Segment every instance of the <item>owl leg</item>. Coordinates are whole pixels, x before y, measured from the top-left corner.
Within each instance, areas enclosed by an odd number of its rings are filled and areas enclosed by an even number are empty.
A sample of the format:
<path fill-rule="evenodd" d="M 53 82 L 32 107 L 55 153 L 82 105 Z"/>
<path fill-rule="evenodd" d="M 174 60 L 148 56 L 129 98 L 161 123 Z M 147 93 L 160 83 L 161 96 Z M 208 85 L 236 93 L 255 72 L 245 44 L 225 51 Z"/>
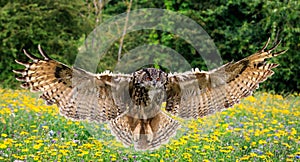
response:
<path fill-rule="evenodd" d="M 133 135 L 133 139 L 136 143 L 140 138 L 140 134 L 142 127 L 142 125 L 140 121 L 139 121 L 135 128 L 134 127 Z"/>
<path fill-rule="evenodd" d="M 150 123 L 150 120 L 147 120 L 145 123 L 144 127 L 145 131 L 146 139 L 147 137 L 147 142 L 151 142 L 153 140 L 154 136 Z"/>

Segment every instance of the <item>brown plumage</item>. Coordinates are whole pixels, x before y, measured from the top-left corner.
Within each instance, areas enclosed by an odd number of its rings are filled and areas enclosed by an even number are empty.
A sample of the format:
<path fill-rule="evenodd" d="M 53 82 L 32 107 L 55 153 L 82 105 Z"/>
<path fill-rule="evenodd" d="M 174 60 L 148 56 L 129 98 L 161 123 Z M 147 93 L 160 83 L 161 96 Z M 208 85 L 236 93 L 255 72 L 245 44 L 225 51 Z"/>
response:
<path fill-rule="evenodd" d="M 222 110 L 232 106 L 243 98 L 252 94 L 259 84 L 265 80 L 274 73 L 271 69 L 277 66 L 277 64 L 271 63 L 267 63 L 266 59 L 280 55 L 287 51 L 281 51 L 276 53 L 272 53 L 279 43 L 270 49 L 266 50 L 269 40 L 265 46 L 259 51 L 252 55 L 237 62 L 230 62 L 216 69 L 206 72 L 197 69 L 183 73 L 168 74 L 160 70 L 152 68 L 147 68 L 139 70 L 131 74 L 114 74 L 109 72 L 105 72 L 100 74 L 93 74 L 78 68 L 70 67 L 52 59 L 39 47 L 40 53 L 44 59 L 40 59 L 28 53 L 24 50 L 25 55 L 33 61 L 29 63 L 17 61 L 15 62 L 25 66 L 25 70 L 14 70 L 14 72 L 22 75 L 16 79 L 25 83 L 21 84 L 23 88 L 28 88 L 32 91 L 42 92 L 41 98 L 45 100 L 47 104 L 54 104 L 58 105 L 61 115 L 73 120 L 85 120 L 97 122 L 108 122 L 112 132 L 123 144 L 127 146 L 131 144 L 138 150 L 154 149 L 167 142 L 173 136 L 180 125 L 171 115 L 183 118 L 199 118 Z M 166 111 L 161 111 L 161 103 L 166 102 Z"/>

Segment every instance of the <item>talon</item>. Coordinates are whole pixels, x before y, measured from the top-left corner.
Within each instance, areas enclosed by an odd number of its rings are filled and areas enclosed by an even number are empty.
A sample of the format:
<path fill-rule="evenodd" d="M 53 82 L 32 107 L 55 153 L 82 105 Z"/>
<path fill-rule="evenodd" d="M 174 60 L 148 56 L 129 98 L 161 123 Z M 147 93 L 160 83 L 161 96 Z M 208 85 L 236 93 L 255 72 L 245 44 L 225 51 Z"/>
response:
<path fill-rule="evenodd" d="M 149 123 L 145 124 L 145 132 L 147 139 L 148 142 L 151 142 L 153 139 L 153 132 L 151 127 Z"/>
<path fill-rule="evenodd" d="M 141 124 L 142 123 L 138 123 L 136 127 L 133 132 L 133 139 L 136 143 L 140 138 Z"/>

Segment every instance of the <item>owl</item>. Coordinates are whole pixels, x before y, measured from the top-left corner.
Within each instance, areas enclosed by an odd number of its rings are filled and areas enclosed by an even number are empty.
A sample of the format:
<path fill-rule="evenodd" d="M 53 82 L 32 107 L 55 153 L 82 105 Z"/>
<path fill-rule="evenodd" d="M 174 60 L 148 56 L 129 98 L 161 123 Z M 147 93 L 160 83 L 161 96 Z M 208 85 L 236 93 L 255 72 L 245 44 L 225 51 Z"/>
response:
<path fill-rule="evenodd" d="M 133 145 L 136 150 L 151 150 L 157 148 L 161 145 L 168 142 L 170 138 L 176 134 L 176 130 L 180 127 L 180 123 L 174 119 L 175 116 L 183 119 L 200 118 L 231 107 L 245 97 L 251 95 L 254 90 L 258 88 L 259 84 L 264 81 L 273 74 L 272 68 L 275 68 L 279 64 L 271 63 L 267 63 L 266 59 L 277 56 L 287 51 L 273 52 L 280 42 L 271 48 L 266 50 L 270 39 L 268 40 L 261 50 L 237 62 L 230 62 L 220 67 L 210 71 L 200 71 L 197 68 L 183 73 L 167 73 L 159 69 L 151 68 L 143 68 L 129 74 L 113 73 L 108 71 L 98 74 L 91 73 L 76 67 L 70 67 L 62 63 L 52 59 L 38 46 L 40 54 L 43 58 L 41 59 L 29 53 L 24 50 L 24 54 L 33 61 L 29 62 L 23 62 L 16 60 L 17 63 L 25 66 L 25 69 L 19 70 L 14 70 L 14 73 L 21 74 L 16 79 L 23 82 L 21 86 L 35 92 L 41 92 L 40 98 L 44 99 L 47 105 L 57 104 L 60 114 L 72 120 L 80 121 L 85 120 L 92 122 L 103 123 L 107 123 L 113 135 L 126 146 Z M 162 103 L 166 103 L 165 109 L 162 109 Z"/>

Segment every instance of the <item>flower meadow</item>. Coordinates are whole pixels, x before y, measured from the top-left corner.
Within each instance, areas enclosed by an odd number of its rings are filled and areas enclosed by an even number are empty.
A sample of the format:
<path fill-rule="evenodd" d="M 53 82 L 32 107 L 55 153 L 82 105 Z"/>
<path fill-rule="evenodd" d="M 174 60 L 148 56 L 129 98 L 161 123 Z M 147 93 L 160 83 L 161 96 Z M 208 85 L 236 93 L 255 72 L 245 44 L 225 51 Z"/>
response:
<path fill-rule="evenodd" d="M 38 94 L 34 94 L 26 90 L 16 90 L 0 89 L 0 161 L 79 161 L 83 162 L 88 161 L 196 161 L 300 161 L 300 94 L 295 94 L 284 97 L 280 95 L 274 95 L 266 93 L 257 93 L 253 96 L 248 97 L 242 100 L 240 104 L 236 105 L 232 108 L 200 119 L 187 121 L 179 119 L 182 125 L 178 131 L 176 136 L 156 150 L 150 151 L 136 151 L 131 147 L 126 148 L 112 136 L 106 124 L 89 123 L 85 121 L 78 122 L 69 120 L 59 115 L 57 106 L 48 106 L 44 104 L 44 101 L 38 98 Z"/>

